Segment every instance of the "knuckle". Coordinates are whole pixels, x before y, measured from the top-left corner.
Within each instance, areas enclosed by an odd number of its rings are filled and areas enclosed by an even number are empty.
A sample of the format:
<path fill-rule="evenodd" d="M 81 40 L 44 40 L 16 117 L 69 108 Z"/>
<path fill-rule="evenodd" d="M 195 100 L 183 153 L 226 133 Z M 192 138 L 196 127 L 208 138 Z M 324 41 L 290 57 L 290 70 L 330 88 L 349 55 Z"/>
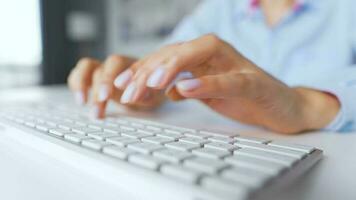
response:
<path fill-rule="evenodd" d="M 85 57 L 81 58 L 78 62 L 78 66 L 85 66 L 90 65 L 95 62 L 95 60 L 91 58 L 87 57 Z"/>
<path fill-rule="evenodd" d="M 211 44 L 215 46 L 220 44 L 222 41 L 217 35 L 211 33 L 206 35 L 205 36 L 206 40 L 210 42 Z"/>
<path fill-rule="evenodd" d="M 125 60 L 126 62 L 126 58 L 125 56 L 117 55 L 110 55 L 106 58 L 106 62 L 113 63 L 117 64 L 115 65 L 120 65 L 124 64 Z"/>

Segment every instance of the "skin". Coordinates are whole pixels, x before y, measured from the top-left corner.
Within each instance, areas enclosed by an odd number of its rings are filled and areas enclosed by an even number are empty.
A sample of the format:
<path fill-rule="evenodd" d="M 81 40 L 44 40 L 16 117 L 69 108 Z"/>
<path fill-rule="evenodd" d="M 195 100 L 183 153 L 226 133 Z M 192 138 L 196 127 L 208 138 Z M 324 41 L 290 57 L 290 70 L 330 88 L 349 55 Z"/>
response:
<path fill-rule="evenodd" d="M 231 46 L 216 36 L 209 34 L 188 42 L 166 46 L 142 59 L 138 60 L 122 56 L 110 56 L 103 62 L 87 58 L 80 60 L 68 78 L 68 82 L 71 89 L 84 95 L 84 100 L 88 101 L 88 90 L 92 89 L 92 98 L 97 111 L 95 116 L 103 118 L 106 103 L 110 100 L 118 102 L 121 95 L 121 103 L 133 108 L 152 108 L 162 104 L 164 97 L 164 90 L 166 96 L 173 100 L 179 100 L 190 98 L 199 100 L 218 113 L 244 123 L 260 126 L 280 133 L 291 134 L 311 130 L 321 129 L 331 122 L 340 108 L 338 100 L 332 95 L 309 88 L 295 87 L 289 87 L 264 71 L 238 52 Z M 275 26 L 278 22 L 290 8 L 291 4 L 282 3 L 283 1 L 267 1 L 276 3 L 273 9 L 279 8 L 279 12 L 273 10 L 265 1 L 261 1 L 261 6 L 266 16 L 266 23 L 270 26 Z M 194 78 L 179 81 L 173 88 L 167 89 L 170 84 L 180 72 L 190 71 Z M 125 70 L 130 74 L 129 80 L 119 87 L 114 87 L 113 83 L 116 77 Z M 154 85 L 147 83 L 156 70 L 160 70 L 162 75 L 158 84 Z M 103 86 L 109 88 L 107 98 L 103 101 L 99 100 L 98 95 Z M 123 101 L 123 93 L 133 93 L 130 98 Z M 183 87 L 192 82 L 195 87 Z M 130 84 L 131 92 L 127 89 Z"/>

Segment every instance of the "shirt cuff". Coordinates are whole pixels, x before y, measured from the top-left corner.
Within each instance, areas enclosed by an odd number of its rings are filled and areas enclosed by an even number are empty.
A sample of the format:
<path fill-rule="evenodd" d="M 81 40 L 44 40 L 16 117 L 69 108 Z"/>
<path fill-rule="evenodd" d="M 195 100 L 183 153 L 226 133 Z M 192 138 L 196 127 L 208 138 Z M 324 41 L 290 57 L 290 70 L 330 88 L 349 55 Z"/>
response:
<path fill-rule="evenodd" d="M 318 89 L 329 93 L 330 93 L 336 96 L 340 103 L 340 109 L 338 113 L 332 121 L 326 126 L 322 129 L 322 130 L 334 132 L 338 131 L 339 132 L 348 131 L 348 130 L 354 121 L 354 114 L 356 110 L 356 106 L 353 102 L 356 98 L 355 92 L 351 89 L 348 87 L 338 86 L 340 87 L 331 87 L 327 88 L 323 87 Z"/>

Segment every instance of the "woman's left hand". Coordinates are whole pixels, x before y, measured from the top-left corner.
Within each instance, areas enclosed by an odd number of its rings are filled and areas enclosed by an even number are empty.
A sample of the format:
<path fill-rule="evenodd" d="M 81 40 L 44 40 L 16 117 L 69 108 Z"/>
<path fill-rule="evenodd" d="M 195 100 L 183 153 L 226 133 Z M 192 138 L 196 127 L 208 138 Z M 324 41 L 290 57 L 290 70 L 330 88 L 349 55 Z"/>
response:
<path fill-rule="evenodd" d="M 194 76 L 189 79 L 179 80 L 167 93 L 172 99 L 192 98 L 200 100 L 214 110 L 233 119 L 250 124 L 262 126 L 281 133 L 295 133 L 303 131 L 323 128 L 332 120 L 339 110 L 339 104 L 337 99 L 325 93 L 307 88 L 291 88 L 265 72 L 234 49 L 234 48 L 214 35 L 209 34 L 188 42 L 170 45 L 165 47 L 141 60 L 137 64 L 130 68 L 134 74 L 131 82 L 125 86 L 126 89 L 121 99 L 121 103 L 134 103 L 143 98 L 146 91 L 150 88 L 160 90 L 167 89 L 180 72 L 189 72 Z"/>

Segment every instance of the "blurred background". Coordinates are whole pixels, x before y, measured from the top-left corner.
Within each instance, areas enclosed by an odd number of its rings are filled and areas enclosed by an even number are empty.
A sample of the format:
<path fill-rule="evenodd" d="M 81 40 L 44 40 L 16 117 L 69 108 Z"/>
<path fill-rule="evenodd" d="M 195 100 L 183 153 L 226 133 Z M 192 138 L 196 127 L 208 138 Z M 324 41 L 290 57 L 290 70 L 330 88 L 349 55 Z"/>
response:
<path fill-rule="evenodd" d="M 141 56 L 159 47 L 180 20 L 192 11 L 200 0 L 100 0 L 61 0 L 57 1 L 43 0 L 0 0 L 0 25 L 1 29 L 0 36 L 0 88 L 20 87 L 41 84 L 47 85 L 52 84 L 65 83 L 67 75 L 80 57 L 88 56 L 103 59 L 109 54 L 114 53 L 135 56 Z"/>

